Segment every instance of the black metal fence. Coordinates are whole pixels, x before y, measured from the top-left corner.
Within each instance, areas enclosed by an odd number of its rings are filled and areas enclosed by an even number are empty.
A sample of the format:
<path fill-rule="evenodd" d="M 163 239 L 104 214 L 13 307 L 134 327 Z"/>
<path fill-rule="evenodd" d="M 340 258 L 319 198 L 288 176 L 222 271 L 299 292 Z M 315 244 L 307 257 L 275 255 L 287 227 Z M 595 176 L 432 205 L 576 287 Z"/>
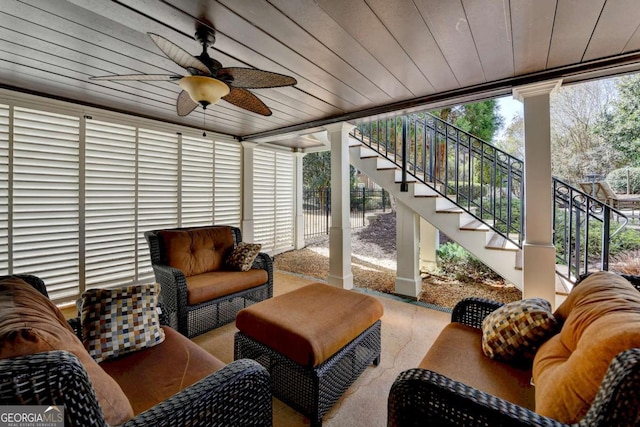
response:
<path fill-rule="evenodd" d="M 317 190 L 303 190 L 303 208 L 305 220 L 305 238 L 324 234 L 328 234 L 331 224 L 331 188 L 325 188 Z M 377 212 L 385 212 L 391 208 L 389 194 L 384 190 L 375 190 L 363 188 L 359 188 L 351 190 L 350 199 L 350 218 L 351 228 L 360 228 L 366 226 L 366 218 L 367 214 Z"/>

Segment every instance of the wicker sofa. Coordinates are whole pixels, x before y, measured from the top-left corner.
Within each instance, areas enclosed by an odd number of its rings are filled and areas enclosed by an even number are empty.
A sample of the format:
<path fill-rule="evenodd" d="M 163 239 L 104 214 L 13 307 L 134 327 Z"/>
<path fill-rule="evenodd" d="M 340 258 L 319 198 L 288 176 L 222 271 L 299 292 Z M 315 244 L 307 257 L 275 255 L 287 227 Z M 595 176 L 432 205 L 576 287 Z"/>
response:
<path fill-rule="evenodd" d="M 234 271 L 227 267 L 225 260 L 242 241 L 241 229 L 220 224 L 206 227 L 195 227 L 154 230 L 145 232 L 150 251 L 152 264 L 156 280 L 161 286 L 161 295 L 171 326 L 188 337 L 193 337 L 233 321 L 238 311 L 249 305 L 273 297 L 273 268 L 271 258 L 265 253 L 258 253 L 249 271 Z"/>
<path fill-rule="evenodd" d="M 46 298 L 46 289 L 40 279 L 34 276 L 0 277 L 0 303 L 4 309 L 0 313 L 0 405 L 50 405 L 63 406 L 66 426 L 78 427 L 115 425 L 132 426 L 226 426 L 232 425 L 272 426 L 272 401 L 269 373 L 253 360 L 239 360 L 226 365 L 173 329 L 163 326 L 164 338 L 159 344 L 97 363 L 87 351 L 58 308 Z M 71 325 L 79 325 L 77 320 Z"/>
<path fill-rule="evenodd" d="M 388 400 L 388 426 L 474 426 L 636 426 L 640 425 L 640 296 L 640 277 L 624 275 L 628 282 L 613 273 L 599 272 L 584 279 L 572 291 L 566 300 L 553 314 L 558 320 L 556 332 L 541 345 L 529 365 L 521 363 L 515 365 L 486 357 L 481 348 L 483 320 L 503 304 L 483 299 L 473 298 L 462 300 L 453 310 L 452 321 L 440 334 L 418 367 L 401 372 L 392 386 Z"/>

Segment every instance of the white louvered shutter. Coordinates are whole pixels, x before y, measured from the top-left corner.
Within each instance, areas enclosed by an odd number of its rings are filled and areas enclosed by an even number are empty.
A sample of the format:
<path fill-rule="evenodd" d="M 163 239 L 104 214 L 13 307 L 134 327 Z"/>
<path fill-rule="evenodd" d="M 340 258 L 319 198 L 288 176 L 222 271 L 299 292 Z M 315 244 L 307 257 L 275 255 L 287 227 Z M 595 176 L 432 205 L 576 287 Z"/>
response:
<path fill-rule="evenodd" d="M 242 148 L 240 144 L 235 142 L 216 141 L 215 146 L 215 152 L 214 157 L 215 161 L 214 190 L 214 205 L 215 209 L 214 218 L 216 224 L 229 225 L 239 227 L 241 226 L 242 188 Z"/>
<path fill-rule="evenodd" d="M 13 233 L 13 273 L 24 273 L 35 274 L 45 281 L 50 297 L 57 300 L 68 299 L 77 296 L 79 288 L 79 117 L 16 107 L 14 111 L 13 144 L 13 221 L 11 226 Z"/>
<path fill-rule="evenodd" d="M 294 199 L 295 192 L 294 181 L 295 168 L 294 157 L 289 153 L 282 153 L 278 152 L 276 155 L 276 181 L 275 204 L 275 235 L 274 250 L 287 250 L 293 248 L 294 242 Z"/>
<path fill-rule="evenodd" d="M 262 251 L 269 252 L 273 250 L 275 246 L 275 199 L 276 181 L 275 164 L 276 157 L 274 151 L 258 148 L 254 149 L 253 169 L 254 173 L 253 178 L 253 196 L 254 242 L 262 244 Z"/>
<path fill-rule="evenodd" d="M 135 262 L 136 258 L 135 190 L 136 178 L 136 131 L 134 127 L 86 119 L 85 132 L 85 279 L 86 288 L 121 286 L 129 285 L 136 280 Z"/>
<path fill-rule="evenodd" d="M 213 144 L 212 140 L 182 136 L 182 148 L 181 209 L 182 227 L 212 225 L 214 216 L 213 187 L 214 164 L 213 159 Z"/>
<path fill-rule="evenodd" d="M 142 281 L 154 279 L 151 265 L 148 245 L 144 237 L 144 232 L 150 230 L 178 227 L 178 136 L 174 134 L 145 129 L 138 129 L 138 262 L 138 279 Z"/>
<path fill-rule="evenodd" d="M 8 220 L 9 208 L 9 131 L 9 106 L 0 104 L 0 230 L 8 230 L 0 233 L 0 275 L 6 275 L 9 271 L 8 267 L 9 251 L 9 224 Z"/>

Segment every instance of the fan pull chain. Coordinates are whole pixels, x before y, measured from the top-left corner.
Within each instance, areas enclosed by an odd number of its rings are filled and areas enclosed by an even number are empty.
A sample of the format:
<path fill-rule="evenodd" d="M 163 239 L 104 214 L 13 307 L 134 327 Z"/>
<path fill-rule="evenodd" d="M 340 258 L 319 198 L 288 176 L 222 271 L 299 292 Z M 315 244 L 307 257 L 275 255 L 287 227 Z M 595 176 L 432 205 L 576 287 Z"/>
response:
<path fill-rule="evenodd" d="M 205 137 L 207 136 L 205 131 L 206 125 L 206 106 L 204 106 L 203 109 L 203 132 L 202 136 Z"/>

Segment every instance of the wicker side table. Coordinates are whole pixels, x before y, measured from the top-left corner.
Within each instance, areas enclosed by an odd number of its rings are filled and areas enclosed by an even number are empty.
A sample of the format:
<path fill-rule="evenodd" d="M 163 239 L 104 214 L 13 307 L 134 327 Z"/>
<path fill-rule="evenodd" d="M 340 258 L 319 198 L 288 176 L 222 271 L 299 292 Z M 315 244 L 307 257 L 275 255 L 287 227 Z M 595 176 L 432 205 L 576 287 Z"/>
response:
<path fill-rule="evenodd" d="M 312 426 L 321 426 L 323 417 L 360 375 L 368 365 L 379 363 L 381 347 L 381 328 L 382 304 L 374 297 L 318 283 L 306 286 L 295 291 L 256 304 L 241 311 L 235 321 L 239 331 L 235 334 L 234 359 L 249 358 L 257 361 L 269 371 L 275 396 L 310 419 Z"/>

